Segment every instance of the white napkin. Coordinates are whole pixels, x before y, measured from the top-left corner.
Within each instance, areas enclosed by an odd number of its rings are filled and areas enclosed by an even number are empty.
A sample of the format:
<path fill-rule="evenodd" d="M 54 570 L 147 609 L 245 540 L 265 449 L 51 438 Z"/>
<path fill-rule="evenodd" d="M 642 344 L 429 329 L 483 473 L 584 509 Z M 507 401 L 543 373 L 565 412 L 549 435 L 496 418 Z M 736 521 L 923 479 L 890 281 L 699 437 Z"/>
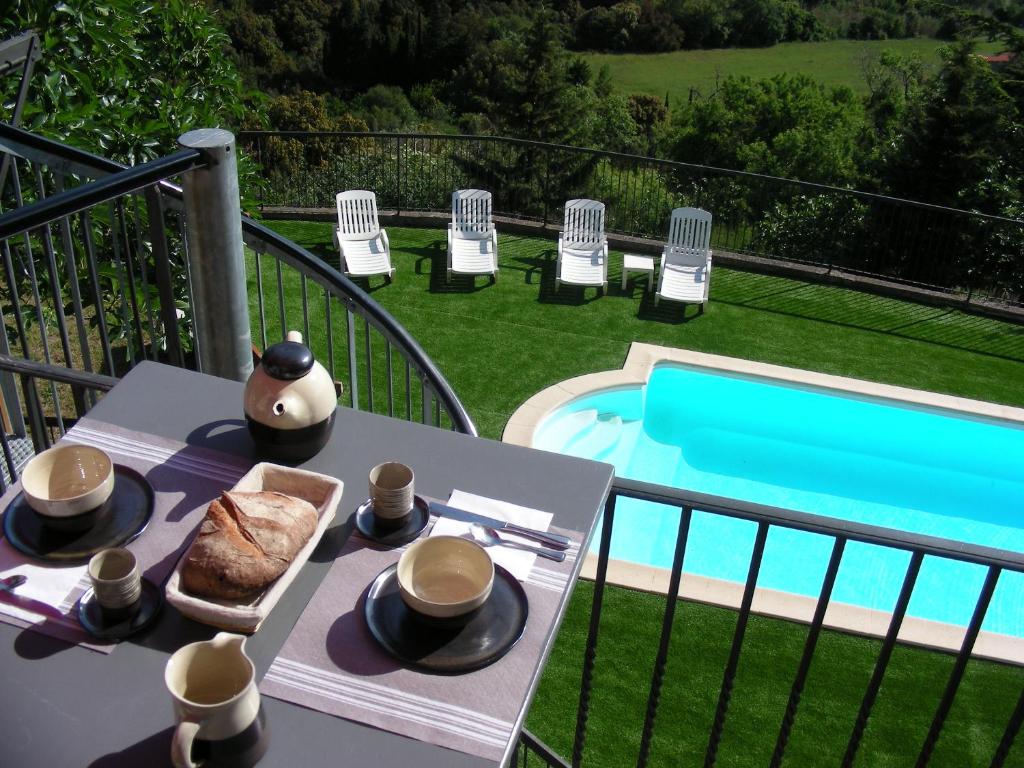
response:
<path fill-rule="evenodd" d="M 496 519 L 543 531 L 547 530 L 553 518 L 553 514 L 457 490 L 453 490 L 448 502 L 450 506 Z M 527 579 L 537 557 L 534 553 L 503 546 L 494 546 L 485 548 L 494 563 L 502 566 L 520 581 Z M 470 523 L 446 517 L 439 517 L 429 535 L 448 535 L 470 537 Z M 536 545 L 536 543 L 502 530 L 499 535 L 512 541 Z"/>
<path fill-rule="evenodd" d="M 0 578 L 22 573 L 28 580 L 12 592 L 4 595 L 0 602 L 0 613 L 32 624 L 56 617 L 46 606 L 66 616 L 71 613 L 77 599 L 88 585 L 86 565 L 66 567 L 46 567 L 36 564 L 13 548 L 7 541 L 0 542 Z"/>

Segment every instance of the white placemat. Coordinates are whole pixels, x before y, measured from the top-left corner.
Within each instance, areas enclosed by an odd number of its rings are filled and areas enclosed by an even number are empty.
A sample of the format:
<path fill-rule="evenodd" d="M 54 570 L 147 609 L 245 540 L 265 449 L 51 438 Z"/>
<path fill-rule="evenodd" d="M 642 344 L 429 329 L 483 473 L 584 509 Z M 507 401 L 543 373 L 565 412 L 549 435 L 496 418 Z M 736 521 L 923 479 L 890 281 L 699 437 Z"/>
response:
<path fill-rule="evenodd" d="M 537 530 L 547 531 L 553 518 L 552 514 L 538 510 L 454 489 L 448 501 L 450 506 L 470 512 Z M 538 556 L 533 553 L 509 547 L 491 546 L 486 548 L 494 563 L 503 566 L 520 581 L 527 581 Z M 448 535 L 471 538 L 470 523 L 442 516 L 435 523 L 429 536 Z M 520 537 L 508 531 L 501 531 L 501 537 L 526 544 L 537 545 L 534 541 Z"/>

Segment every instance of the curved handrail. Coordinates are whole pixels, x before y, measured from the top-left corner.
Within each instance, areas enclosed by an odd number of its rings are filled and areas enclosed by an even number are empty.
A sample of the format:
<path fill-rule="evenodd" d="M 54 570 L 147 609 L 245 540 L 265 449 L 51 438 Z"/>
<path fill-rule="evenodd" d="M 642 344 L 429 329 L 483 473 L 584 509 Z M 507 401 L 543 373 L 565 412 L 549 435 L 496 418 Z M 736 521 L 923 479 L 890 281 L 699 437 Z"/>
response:
<path fill-rule="evenodd" d="M 192 169 L 204 163 L 202 154 L 196 149 L 185 149 L 167 156 L 111 174 L 82 186 L 69 189 L 41 200 L 33 204 L 9 211 L 0 218 L 0 239 L 5 239 L 93 206 L 136 191 L 160 181 L 170 175 L 175 175 Z"/>
<path fill-rule="evenodd" d="M 247 216 L 243 216 L 243 234 L 246 244 L 258 251 L 272 252 L 293 267 L 315 280 L 359 315 L 375 322 L 379 331 L 393 344 L 403 352 L 414 367 L 429 381 L 457 430 L 466 434 L 477 435 L 475 426 L 444 376 L 406 329 L 378 303 L 344 275 L 305 249 Z"/>
<path fill-rule="evenodd" d="M 104 178 L 53 196 L 33 205 L 0 215 L 0 240 L 89 206 L 97 204 L 153 183 L 176 204 L 181 204 L 182 189 L 159 176 L 188 169 L 198 164 L 199 153 L 189 149 L 134 167 L 129 167 L 0 122 L 0 149 L 39 162 L 60 167 L 62 171 Z M 455 430 L 475 436 L 477 431 L 468 413 L 441 372 L 418 343 L 392 315 L 347 277 L 303 248 L 247 216 L 242 216 L 243 240 L 257 251 L 272 253 L 317 283 L 370 323 L 396 347 L 432 390 L 447 413 Z M 47 214 L 43 220 L 36 214 L 37 206 Z"/>

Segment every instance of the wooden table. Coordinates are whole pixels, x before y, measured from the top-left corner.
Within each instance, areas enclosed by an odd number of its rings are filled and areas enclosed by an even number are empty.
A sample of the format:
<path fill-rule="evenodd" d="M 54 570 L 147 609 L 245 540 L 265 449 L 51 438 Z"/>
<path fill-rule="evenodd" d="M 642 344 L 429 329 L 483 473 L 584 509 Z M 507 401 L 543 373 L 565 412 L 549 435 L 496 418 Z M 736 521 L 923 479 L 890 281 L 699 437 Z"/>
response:
<path fill-rule="evenodd" d="M 211 637 L 216 631 L 184 618 L 169 605 L 153 630 L 122 643 L 108 656 L 0 622 L 0 689 L 4 694 L 0 723 L 0 766 L 123 766 L 168 764 L 173 720 L 170 700 L 163 683 L 163 669 L 169 654 L 185 643 Z M 553 524 L 580 532 L 588 543 L 615 473 L 609 465 L 509 445 L 339 407 L 336 425 L 326 449 L 301 466 L 338 477 L 346 483 L 336 522 L 261 629 L 246 644 L 262 678 L 352 530 L 350 517 L 366 495 L 366 470 L 383 460 L 398 459 L 415 467 L 418 493 L 443 498 L 455 487 L 555 513 Z M 131 371 L 90 413 L 90 417 L 136 431 L 256 459 L 242 416 L 242 384 L 152 363 L 143 363 Z M 489 766 L 488 761 L 264 697 L 270 731 L 270 749 L 261 765 L 341 766 Z M 564 594 L 557 619 L 536 662 L 537 670 L 516 726 L 520 729 L 570 595 Z"/>

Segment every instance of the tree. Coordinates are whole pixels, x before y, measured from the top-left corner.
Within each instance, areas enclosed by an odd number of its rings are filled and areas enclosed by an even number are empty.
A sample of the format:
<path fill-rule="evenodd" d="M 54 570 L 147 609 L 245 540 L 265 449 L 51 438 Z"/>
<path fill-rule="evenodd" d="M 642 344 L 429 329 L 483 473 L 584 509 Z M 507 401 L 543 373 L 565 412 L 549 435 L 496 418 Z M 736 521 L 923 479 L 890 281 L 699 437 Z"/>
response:
<path fill-rule="evenodd" d="M 728 76 L 714 96 L 684 105 L 675 112 L 669 143 L 672 158 L 677 160 L 832 184 L 846 184 L 857 177 L 858 138 L 863 127 L 863 108 L 853 92 L 845 88 L 828 88 L 803 75 L 792 77 L 782 75 L 758 81 Z"/>
<path fill-rule="evenodd" d="M 784 38 L 787 27 L 787 17 L 783 4 L 777 0 L 733 0 L 731 7 L 731 21 L 732 33 L 729 39 L 732 45 L 747 47 L 761 47 L 772 46 Z"/>
<path fill-rule="evenodd" d="M 886 148 L 897 142 L 911 111 L 920 109 L 924 90 L 928 81 L 927 73 L 923 62 L 917 55 L 901 56 L 891 51 L 883 51 L 877 59 L 864 63 L 864 74 L 869 93 L 864 100 L 867 120 L 863 137 L 860 163 L 862 184 L 871 187 L 878 188 L 877 176 L 888 152 Z"/>
<path fill-rule="evenodd" d="M 32 130 L 130 165 L 174 150 L 178 135 L 197 127 L 236 127 L 248 113 L 258 118 L 262 111 L 260 98 L 245 89 L 235 66 L 226 51 L 229 40 L 204 4 L 191 0 L 166 0 L 157 4 L 142 0 L 76 0 L 55 4 L 42 0 L 14 0 L 11 11 L 0 20 L 0 36 L 8 37 L 24 29 L 36 29 L 42 32 L 42 57 L 36 67 L 22 123 Z M 8 101 L 17 87 L 15 77 L 0 82 L 0 94 Z"/>
<path fill-rule="evenodd" d="M 563 47 L 559 28 L 548 11 L 538 10 L 528 27 L 522 30 L 492 29 L 490 40 L 475 50 L 454 75 L 449 96 L 462 111 L 484 113 L 497 131 L 514 136 L 548 142 L 587 145 L 589 138 L 580 117 L 574 92 L 579 74 Z"/>
<path fill-rule="evenodd" d="M 633 36 L 640 21 L 641 9 L 635 2 L 621 2 L 609 7 L 599 5 L 584 12 L 576 20 L 575 29 L 576 47 L 582 49 L 625 51 L 630 48 Z"/>
<path fill-rule="evenodd" d="M 655 156 L 656 144 L 656 131 L 664 124 L 668 117 L 668 109 L 662 101 L 654 96 L 642 94 L 634 94 L 629 97 L 629 109 L 633 120 L 644 134 L 646 139 L 646 149 L 648 156 Z"/>
<path fill-rule="evenodd" d="M 922 95 L 918 108 L 909 111 L 891 150 L 883 155 L 879 174 L 885 189 L 898 196 L 955 207 L 967 207 L 994 213 L 984 191 L 984 181 L 1021 172 L 1019 152 L 1014 157 L 1006 152 L 1014 145 L 1013 138 L 1021 135 L 1020 113 L 1014 100 L 985 61 L 974 54 L 972 42 L 960 42 L 944 52 L 942 69 Z"/>
<path fill-rule="evenodd" d="M 127 164 L 134 164 L 173 152 L 179 135 L 195 128 L 238 126 L 249 109 L 258 120 L 262 103 L 247 92 L 226 50 L 229 41 L 203 3 L 186 0 L 167 0 L 156 4 L 143 0 L 76 0 L 55 4 L 42 0 L 15 0 L 0 21 L 0 36 L 7 37 L 30 27 L 41 32 L 43 57 L 37 62 L 22 123 L 32 131 Z M 141 223 L 146 221 L 146 201 L 136 196 L 121 198 L 118 213 L 102 205 L 91 219 L 91 235 L 101 286 L 93 286 L 82 243 L 75 239 L 69 256 L 84 300 L 92 304 L 91 323 L 104 318 L 113 341 L 132 347 L 149 344 L 159 348 L 165 340 L 130 328 L 127 298 L 151 308 L 158 317 L 161 298 L 156 289 L 154 257 Z M 183 349 L 191 348 L 187 276 L 183 263 L 172 256 L 170 267 L 175 309 L 184 313 L 179 329 Z M 137 266 L 144 288 L 123 282 L 120 258 L 112 245 L 116 231 L 140 243 Z M 17 78 L 7 78 L 0 83 L 0 95 L 8 101 L 18 86 Z M 243 178 L 253 168 L 242 161 L 239 171 Z M 14 285 L 8 289 L 26 295 L 29 287 Z M 48 315 L 46 322 L 62 322 L 62 318 Z M 34 194 L 34 185 L 27 186 L 27 194 Z M 43 249 L 37 248 L 36 258 L 42 258 Z M 14 204 L 9 198 L 2 207 Z"/>
<path fill-rule="evenodd" d="M 684 34 L 683 44 L 685 48 L 715 48 L 724 47 L 730 35 L 730 21 L 727 15 L 728 6 L 715 0 L 678 0 L 669 4 L 670 12 L 677 24 Z"/>
<path fill-rule="evenodd" d="M 633 36 L 631 49 L 639 51 L 650 52 L 663 52 L 677 50 L 682 47 L 686 35 L 676 24 L 672 16 L 662 3 L 657 3 L 652 0 L 644 0 L 640 7 L 640 14 Z"/>

